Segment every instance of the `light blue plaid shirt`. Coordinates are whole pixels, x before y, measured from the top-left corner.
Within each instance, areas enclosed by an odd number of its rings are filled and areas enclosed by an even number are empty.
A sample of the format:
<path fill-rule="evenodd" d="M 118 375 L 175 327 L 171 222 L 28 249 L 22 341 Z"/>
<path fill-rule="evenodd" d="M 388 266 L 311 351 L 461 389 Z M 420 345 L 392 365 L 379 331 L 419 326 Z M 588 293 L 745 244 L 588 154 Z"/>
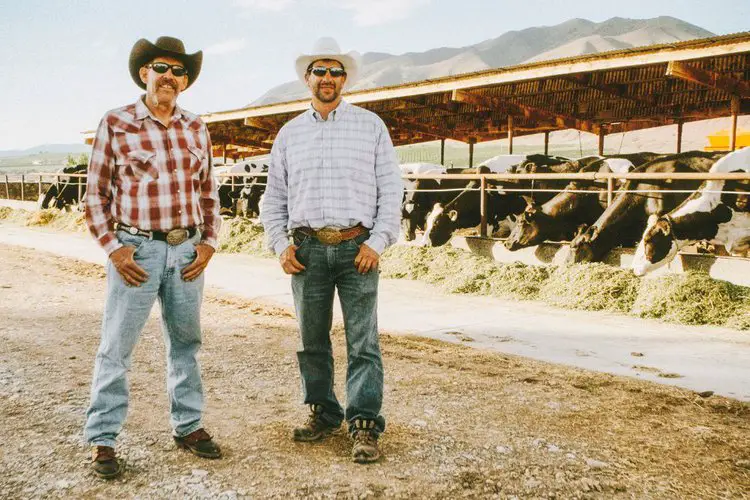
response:
<path fill-rule="evenodd" d="M 361 224 L 371 230 L 369 239 L 364 243 L 380 254 L 397 240 L 400 227 L 400 209 L 403 193 L 403 187 L 396 153 L 386 126 L 375 113 L 342 101 L 325 122 L 312 107 L 291 120 L 281 128 L 272 146 L 267 186 L 261 211 L 261 219 L 268 237 L 268 246 L 279 256 L 289 245 L 288 231 L 300 227 L 319 229 L 325 227 L 345 228 Z"/>

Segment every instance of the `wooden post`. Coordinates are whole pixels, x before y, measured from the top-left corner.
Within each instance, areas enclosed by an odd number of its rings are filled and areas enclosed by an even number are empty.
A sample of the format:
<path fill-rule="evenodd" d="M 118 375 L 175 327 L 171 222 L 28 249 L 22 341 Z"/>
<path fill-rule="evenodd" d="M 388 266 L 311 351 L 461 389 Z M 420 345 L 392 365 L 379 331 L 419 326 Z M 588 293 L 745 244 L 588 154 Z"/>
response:
<path fill-rule="evenodd" d="M 611 205 L 613 197 L 614 182 L 614 178 L 612 177 L 608 177 L 607 182 L 607 204 L 608 208 Z"/>
<path fill-rule="evenodd" d="M 40 197 L 42 193 L 42 174 L 39 174 L 38 177 L 38 196 Z"/>
<path fill-rule="evenodd" d="M 223 142 L 222 147 L 222 162 L 225 166 L 227 164 L 226 153 L 227 144 Z"/>
<path fill-rule="evenodd" d="M 509 150 L 509 154 L 513 154 L 513 117 L 512 115 L 508 115 L 508 132 Z"/>
<path fill-rule="evenodd" d="M 486 203 L 486 178 L 482 175 L 480 183 L 480 237 L 487 237 L 487 226 Z"/>
<path fill-rule="evenodd" d="M 5 176 L 5 177 L 6 199 L 10 199 L 9 192 L 9 179 L 7 173 Z"/>
<path fill-rule="evenodd" d="M 604 126 L 602 123 L 599 128 L 598 152 L 599 156 L 603 156 L 604 152 Z"/>
<path fill-rule="evenodd" d="M 677 153 L 681 153 L 682 141 L 683 125 L 683 121 L 678 121 L 677 126 L 677 146 L 676 151 Z"/>
<path fill-rule="evenodd" d="M 445 164 L 445 138 L 440 139 L 440 164 L 444 166 Z"/>
<path fill-rule="evenodd" d="M 544 154 L 545 156 L 549 154 L 549 138 L 550 132 L 545 130 L 544 135 Z"/>
<path fill-rule="evenodd" d="M 469 143 L 469 168 L 473 167 L 474 147 L 474 139 L 471 139 Z"/>
<path fill-rule="evenodd" d="M 730 151 L 735 151 L 736 147 L 737 124 L 739 108 L 740 108 L 740 98 L 737 96 L 732 96 L 731 105 L 731 109 L 732 123 L 730 133 Z"/>
<path fill-rule="evenodd" d="M 24 195 L 24 191 L 25 175 L 22 174 L 21 177 L 21 201 L 24 201 L 25 197 Z"/>
<path fill-rule="evenodd" d="M 78 204 L 80 208 L 82 201 L 82 185 L 83 177 L 77 177 L 78 185 L 77 183 L 78 199 Z"/>

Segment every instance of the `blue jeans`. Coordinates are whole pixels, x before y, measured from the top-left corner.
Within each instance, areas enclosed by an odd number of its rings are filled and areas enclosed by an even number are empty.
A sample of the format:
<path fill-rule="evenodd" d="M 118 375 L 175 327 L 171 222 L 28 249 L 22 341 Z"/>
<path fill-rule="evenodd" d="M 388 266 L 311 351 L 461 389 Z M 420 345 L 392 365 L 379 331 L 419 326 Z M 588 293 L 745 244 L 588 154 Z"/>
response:
<path fill-rule="evenodd" d="M 297 258 L 307 269 L 292 277 L 292 287 L 302 344 L 298 357 L 305 404 L 320 404 L 324 409 L 322 418 L 336 426 L 346 417 L 351 432 L 354 421 L 360 419 L 375 421 L 375 430 L 379 435 L 385 428 L 385 420 L 380 413 L 383 395 L 383 369 L 377 329 L 377 292 L 379 275 L 377 270 L 362 275 L 355 269 L 354 260 L 362 243 L 368 238 L 368 233 L 334 246 L 321 244 L 316 238 L 295 234 L 295 243 L 298 247 Z M 334 289 L 337 289 L 343 314 L 347 347 L 347 404 L 345 414 L 334 393 L 334 362 L 330 338 L 333 310 Z"/>
<path fill-rule="evenodd" d="M 134 259 L 150 276 L 140 287 L 131 287 L 126 284 L 109 259 L 107 263 L 107 297 L 103 320 L 100 345 L 96 356 L 91 393 L 91 400 L 84 431 L 85 438 L 90 444 L 113 447 L 125 420 L 128 406 L 128 385 L 126 376 L 131 364 L 131 355 L 157 297 L 161 306 L 162 324 L 167 353 L 167 387 L 170 404 L 171 425 L 176 436 L 184 436 L 202 427 L 203 392 L 199 366 L 196 356 L 201 345 L 200 312 L 204 282 L 203 274 L 191 282 L 183 281 L 180 271 L 196 258 L 195 246 L 200 240 L 200 233 L 177 246 L 170 246 L 165 242 L 132 235 L 123 231 L 117 231 L 117 237 L 123 244 L 136 247 Z"/>

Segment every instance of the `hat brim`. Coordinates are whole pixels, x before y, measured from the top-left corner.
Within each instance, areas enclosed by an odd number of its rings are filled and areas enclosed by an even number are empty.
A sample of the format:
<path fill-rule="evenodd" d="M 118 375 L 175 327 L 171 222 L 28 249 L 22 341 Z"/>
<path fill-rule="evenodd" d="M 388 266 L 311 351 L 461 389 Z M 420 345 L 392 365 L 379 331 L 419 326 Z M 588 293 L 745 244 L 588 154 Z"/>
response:
<path fill-rule="evenodd" d="M 158 57 L 168 57 L 173 58 L 181 62 L 186 67 L 188 78 L 186 89 L 190 87 L 197 79 L 201 69 L 203 55 L 202 50 L 192 54 L 184 54 L 166 50 L 157 46 L 145 39 L 140 39 L 134 45 L 131 51 L 129 59 L 129 71 L 134 82 L 141 88 L 145 90 L 147 85 L 140 78 L 140 68 L 152 61 Z"/>
<path fill-rule="evenodd" d="M 312 62 L 320 60 L 334 60 L 340 62 L 346 71 L 346 81 L 342 90 L 350 88 L 352 84 L 356 82 L 359 74 L 359 58 L 357 52 L 350 52 L 346 54 L 320 54 L 302 55 L 297 58 L 295 64 L 295 69 L 299 79 L 304 84 L 306 83 L 305 79 L 307 68 Z"/>

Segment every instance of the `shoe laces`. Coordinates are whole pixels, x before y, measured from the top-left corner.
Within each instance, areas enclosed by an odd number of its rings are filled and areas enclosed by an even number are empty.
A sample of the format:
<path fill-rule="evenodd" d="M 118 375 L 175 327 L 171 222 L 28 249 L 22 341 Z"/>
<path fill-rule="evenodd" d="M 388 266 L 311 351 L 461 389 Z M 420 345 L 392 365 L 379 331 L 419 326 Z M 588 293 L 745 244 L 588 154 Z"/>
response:
<path fill-rule="evenodd" d="M 353 436 L 354 441 L 355 445 L 361 444 L 362 445 L 372 446 L 376 446 L 377 438 L 374 432 L 366 429 L 354 431 Z"/>
<path fill-rule="evenodd" d="M 115 451 L 112 447 L 104 446 L 95 446 L 93 450 L 94 461 L 101 461 L 114 460 L 116 457 Z"/>

